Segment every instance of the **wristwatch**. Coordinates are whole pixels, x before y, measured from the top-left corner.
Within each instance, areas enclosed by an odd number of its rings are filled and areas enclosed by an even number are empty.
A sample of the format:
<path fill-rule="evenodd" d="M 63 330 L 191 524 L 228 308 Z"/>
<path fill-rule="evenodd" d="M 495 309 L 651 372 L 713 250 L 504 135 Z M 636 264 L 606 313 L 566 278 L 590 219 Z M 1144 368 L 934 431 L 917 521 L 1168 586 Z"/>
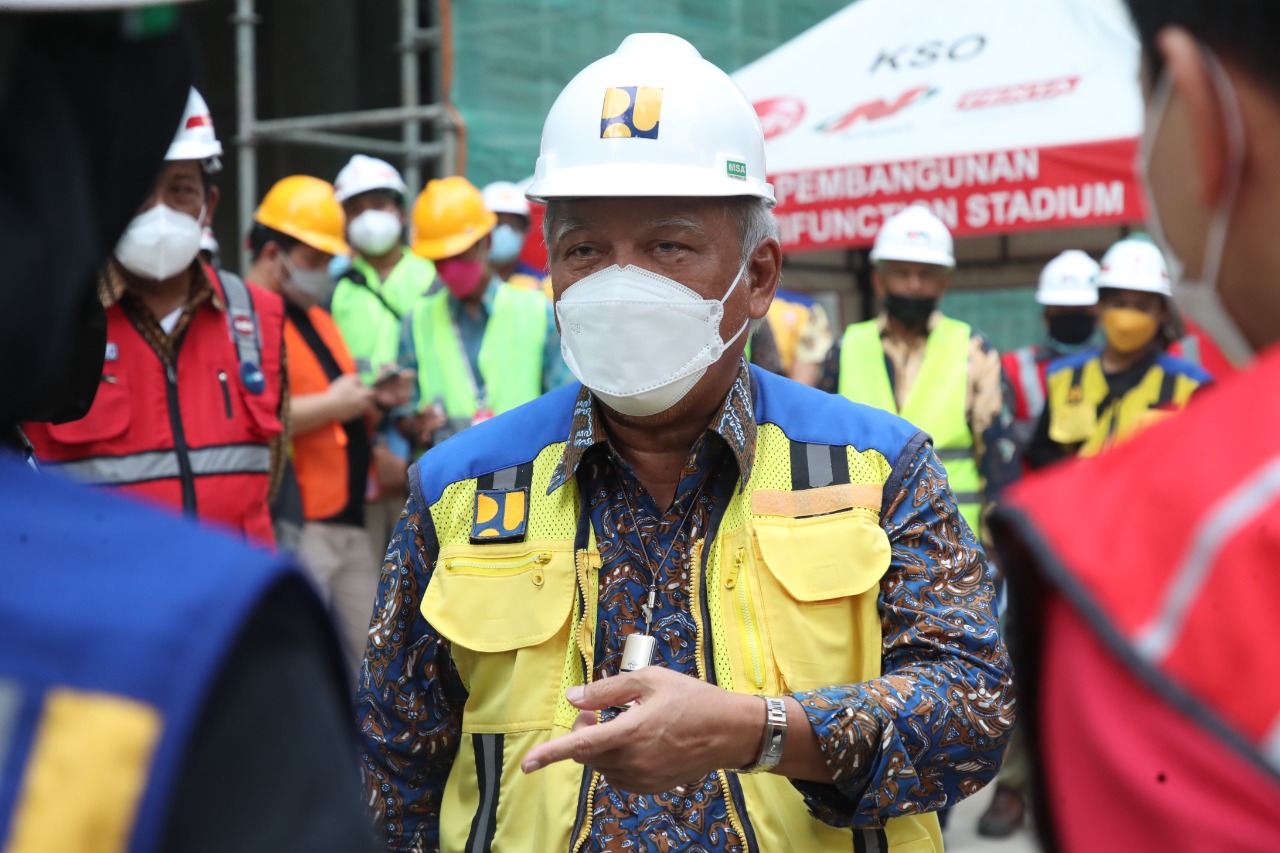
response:
<path fill-rule="evenodd" d="M 787 727 L 786 705 L 781 697 L 761 697 L 766 705 L 766 717 L 764 737 L 760 753 L 755 763 L 738 771 L 742 774 L 755 774 L 770 771 L 778 765 L 781 759 L 784 746 Z"/>

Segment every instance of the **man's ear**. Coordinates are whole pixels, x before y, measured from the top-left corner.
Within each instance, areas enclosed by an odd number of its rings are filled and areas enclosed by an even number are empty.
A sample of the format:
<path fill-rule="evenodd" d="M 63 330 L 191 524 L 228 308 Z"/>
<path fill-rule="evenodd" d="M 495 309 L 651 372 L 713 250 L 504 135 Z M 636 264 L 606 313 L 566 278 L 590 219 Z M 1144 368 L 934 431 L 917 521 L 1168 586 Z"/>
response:
<path fill-rule="evenodd" d="M 207 196 L 205 204 L 205 212 L 204 217 L 201 223 L 202 227 L 211 227 L 212 222 L 220 199 L 220 189 L 216 185 L 211 187 Z"/>
<path fill-rule="evenodd" d="M 748 313 L 751 319 L 760 320 L 766 316 L 774 298 L 781 275 L 782 253 L 780 243 L 776 239 L 769 237 L 762 241 L 755 249 L 747 263 L 744 276 L 749 287 L 749 300 Z"/>
<path fill-rule="evenodd" d="M 1157 35 L 1156 44 L 1173 88 L 1170 97 L 1170 107 L 1181 98 L 1188 113 L 1192 144 L 1198 169 L 1196 197 L 1207 208 L 1216 207 L 1225 191 L 1225 176 L 1228 153 L 1225 109 L 1214 85 L 1202 47 L 1188 31 L 1179 27 L 1167 27 Z"/>

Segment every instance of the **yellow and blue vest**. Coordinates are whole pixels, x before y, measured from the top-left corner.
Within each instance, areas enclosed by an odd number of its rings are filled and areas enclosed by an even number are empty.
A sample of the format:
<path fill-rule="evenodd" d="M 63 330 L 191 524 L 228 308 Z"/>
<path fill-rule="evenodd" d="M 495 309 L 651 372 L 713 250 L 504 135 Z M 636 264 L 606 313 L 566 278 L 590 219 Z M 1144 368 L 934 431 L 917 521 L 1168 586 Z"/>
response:
<path fill-rule="evenodd" d="M 1074 450 L 1079 456 L 1093 456 L 1185 405 L 1200 386 L 1212 380 L 1209 374 L 1196 364 L 1161 352 L 1155 355 L 1143 378 L 1132 388 L 1118 396 L 1112 393 L 1101 365 L 1101 350 L 1096 348 L 1051 362 L 1047 376 L 1047 407 L 1049 415 L 1049 438 L 1059 445 Z"/>
<path fill-rule="evenodd" d="M 285 559 L 247 548 L 225 536 L 196 529 L 167 514 L 48 475 L 37 475 L 16 459 L 0 455 L 0 564 L 5 574 L 0 590 L 0 834 L 7 852 L 84 851 L 88 853 L 147 853 L 158 848 L 168 825 L 170 800 L 208 694 L 247 618 L 269 593 L 289 592 L 325 619 L 322 607 L 302 575 Z M 336 641 L 329 651 L 337 682 L 344 677 Z"/>
<path fill-rule="evenodd" d="M 971 327 L 966 323 L 942 316 L 928 335 L 923 363 L 902 409 L 898 409 L 888 375 L 878 322 L 874 319 L 851 325 L 842 339 L 838 393 L 852 400 L 900 415 L 932 436 L 938 458 L 942 463 L 962 514 L 972 530 L 978 531 L 982 502 L 980 473 L 974 455 L 974 439 L 968 423 L 966 408 Z"/>
<path fill-rule="evenodd" d="M 453 661 L 468 694 L 462 717 L 463 736 L 443 794 L 440 833 L 441 850 L 580 851 L 589 841 L 597 776 L 590 769 L 564 761 L 525 776 L 518 763 L 530 747 L 569 732 L 578 713 L 564 698 L 564 688 L 584 684 L 593 674 L 601 560 L 583 496 L 574 477 L 548 494 L 549 484 L 568 440 L 579 386 L 571 385 L 458 435 L 417 463 L 414 499 L 434 534 L 438 556 L 420 607 L 424 616 L 450 643 Z M 911 425 L 894 416 L 752 369 L 753 398 L 759 431 L 750 480 L 736 491 L 712 534 L 693 545 L 693 612 L 698 636 L 698 677 L 729 690 L 770 695 L 873 679 L 882 674 L 879 584 L 890 565 L 891 548 L 880 514 L 898 489 L 895 464 L 927 439 Z M 895 817 L 878 829 L 835 828 L 812 817 L 792 782 L 774 774 L 744 775 L 720 770 L 732 825 L 753 851 L 864 849 L 911 853 L 943 850 L 936 816 Z"/>

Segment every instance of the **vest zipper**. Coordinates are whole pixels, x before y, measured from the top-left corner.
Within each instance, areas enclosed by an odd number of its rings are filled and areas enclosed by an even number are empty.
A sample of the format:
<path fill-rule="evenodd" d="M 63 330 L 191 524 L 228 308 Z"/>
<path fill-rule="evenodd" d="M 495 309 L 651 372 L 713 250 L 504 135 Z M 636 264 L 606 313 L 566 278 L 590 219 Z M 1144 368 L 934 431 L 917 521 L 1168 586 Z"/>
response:
<path fill-rule="evenodd" d="M 706 569 L 705 560 L 706 556 L 705 539 L 700 539 L 694 544 L 689 564 L 699 566 L 699 570 L 691 573 L 691 590 L 695 606 L 690 609 L 694 615 L 695 631 L 695 659 L 697 666 L 697 677 L 709 683 L 715 683 L 712 650 L 705 630 L 710 618 L 707 596 L 702 584 Z M 759 850 L 753 832 L 749 832 L 747 825 L 742 816 L 745 812 L 745 805 L 737 777 L 719 769 L 716 773 L 726 794 L 726 809 L 729 822 L 742 841 L 745 853 Z"/>
<path fill-rule="evenodd" d="M 590 819 L 590 815 L 594 807 L 594 798 L 600 777 L 596 771 L 590 770 L 590 782 L 581 799 L 579 806 L 578 824 L 573 835 L 574 840 L 569 853 L 579 853 L 585 845 L 588 839 L 592 823 Z"/>
<path fill-rule="evenodd" d="M 570 834 L 571 842 L 570 853 L 579 853 L 588 839 L 592 823 L 591 816 L 594 806 L 594 798 L 600 777 L 596 771 L 583 769 L 590 773 L 589 782 L 580 794 L 578 809 L 574 824 Z M 588 604 L 586 595 L 588 587 L 586 572 L 599 570 L 591 564 L 589 550 L 581 549 L 578 553 L 580 568 L 578 575 L 578 594 L 580 605 L 580 620 L 585 624 L 589 624 L 587 613 Z M 578 644 L 583 666 L 583 684 L 590 683 L 592 679 L 593 660 L 588 658 L 587 651 Z"/>
<path fill-rule="evenodd" d="M 761 645 L 751 601 L 748 576 L 744 571 L 746 549 L 741 547 L 736 552 L 733 568 L 724 583 L 726 588 L 734 591 L 737 603 L 744 650 L 752 668 L 753 687 L 761 691 L 765 685 Z"/>
<path fill-rule="evenodd" d="M 189 452 L 181 417 L 178 392 L 176 367 L 171 361 L 165 361 L 166 390 L 169 418 L 174 440 L 174 447 L 179 467 L 184 514 L 194 516 L 197 511 L 196 492 L 193 471 L 190 463 Z"/>
<path fill-rule="evenodd" d="M 445 561 L 444 567 L 447 571 L 470 575 L 489 576 L 506 576 L 519 573 L 525 570 L 530 566 L 544 566 L 551 562 L 552 556 L 551 552 L 542 552 L 517 560 L 508 562 L 468 560 L 464 558 L 450 558 Z"/>
<path fill-rule="evenodd" d="M 233 416 L 232 405 L 228 384 L 226 371 L 219 371 L 217 375 L 219 382 L 220 382 L 226 417 L 230 420 Z"/>

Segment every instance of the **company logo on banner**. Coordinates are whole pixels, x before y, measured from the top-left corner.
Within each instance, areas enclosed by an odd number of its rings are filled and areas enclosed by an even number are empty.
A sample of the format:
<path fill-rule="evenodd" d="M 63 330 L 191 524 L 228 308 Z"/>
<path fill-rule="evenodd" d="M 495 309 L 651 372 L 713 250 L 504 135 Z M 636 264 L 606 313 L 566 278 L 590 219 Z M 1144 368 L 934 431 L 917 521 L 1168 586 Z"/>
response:
<path fill-rule="evenodd" d="M 1050 100 L 1068 95 L 1075 91 L 1081 78 L 1075 75 L 1034 82 L 1009 85 L 968 91 L 961 95 L 956 108 L 961 111 L 969 111 L 997 107 L 1009 106 L 1038 101 Z"/>
<path fill-rule="evenodd" d="M 874 122 L 896 115 L 905 109 L 923 102 L 937 93 L 938 89 L 927 84 L 908 89 L 891 101 L 883 98 L 879 98 L 860 104 L 843 114 L 821 123 L 815 128 L 818 132 L 830 134 L 839 133 L 856 125 L 859 121 Z"/>
<path fill-rule="evenodd" d="M 788 96 L 778 96 L 754 102 L 753 107 L 760 119 L 766 141 L 782 135 L 793 129 L 800 124 L 806 112 L 804 103 L 799 98 Z"/>
<path fill-rule="evenodd" d="M 924 202 L 956 236 L 1009 233 L 1053 227 L 1073 227 L 1142 221 L 1144 212 L 1134 169 L 1137 145 L 1135 138 L 1047 148 L 1030 148 L 776 174 L 771 176 L 778 204 L 774 212 L 780 226 L 784 251 L 871 245 L 883 222 L 913 202 Z"/>

